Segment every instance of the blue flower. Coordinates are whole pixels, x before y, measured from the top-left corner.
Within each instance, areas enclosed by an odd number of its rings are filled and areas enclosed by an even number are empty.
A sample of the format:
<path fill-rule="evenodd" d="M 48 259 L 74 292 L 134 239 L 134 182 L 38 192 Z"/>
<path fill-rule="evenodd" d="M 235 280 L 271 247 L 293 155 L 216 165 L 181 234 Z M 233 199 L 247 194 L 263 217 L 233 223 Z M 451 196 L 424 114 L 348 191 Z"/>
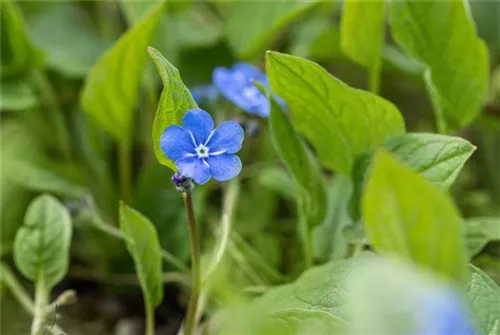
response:
<path fill-rule="evenodd" d="M 268 117 L 270 112 L 270 106 L 267 97 L 262 93 L 252 84 L 252 80 L 258 81 L 268 87 L 269 85 L 266 75 L 260 71 L 257 67 L 247 63 L 241 62 L 234 64 L 232 68 L 217 67 L 213 73 L 213 82 L 222 95 L 246 112 L 262 117 Z"/>
<path fill-rule="evenodd" d="M 215 130 L 211 116 L 204 110 L 197 108 L 187 111 L 183 118 L 182 126 L 172 125 L 165 129 L 160 140 L 161 149 L 169 159 L 174 161 L 178 170 L 181 175 L 192 179 L 199 184 L 204 184 L 212 178 L 219 181 L 226 181 L 232 179 L 240 173 L 242 166 L 240 159 L 234 154 L 240 150 L 245 135 L 240 125 L 233 121 L 222 122 Z"/>
<path fill-rule="evenodd" d="M 418 318 L 420 326 L 420 334 L 425 335 L 474 335 L 478 334 L 465 307 L 464 303 L 454 291 L 447 289 L 439 289 L 425 294 L 421 301 L 422 304 Z"/>
<path fill-rule="evenodd" d="M 200 85 L 194 87 L 190 89 L 192 95 L 195 101 L 199 104 L 206 102 L 213 102 L 217 99 L 218 93 L 217 88 L 213 85 Z"/>

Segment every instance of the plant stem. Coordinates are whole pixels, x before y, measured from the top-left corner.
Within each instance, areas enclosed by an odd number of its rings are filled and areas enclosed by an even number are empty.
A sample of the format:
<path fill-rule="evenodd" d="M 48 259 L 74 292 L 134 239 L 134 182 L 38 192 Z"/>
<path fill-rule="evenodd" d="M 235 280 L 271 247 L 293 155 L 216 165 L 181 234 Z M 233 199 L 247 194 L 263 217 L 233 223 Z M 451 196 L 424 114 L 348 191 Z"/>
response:
<path fill-rule="evenodd" d="M 200 257 L 200 251 L 198 231 L 195 220 L 191 191 L 186 193 L 183 193 L 183 198 L 186 211 L 186 214 L 191 236 L 191 267 L 192 265 L 191 274 L 191 295 L 188 307 L 187 314 L 184 326 L 184 335 L 192 335 L 195 329 L 197 305 L 198 305 L 201 284 Z"/>
<path fill-rule="evenodd" d="M 381 64 L 381 58 L 379 57 L 375 63 L 374 63 L 370 69 L 369 76 L 369 91 L 373 93 L 374 94 L 379 94 L 380 84 Z"/>
<path fill-rule="evenodd" d="M 312 250 L 311 239 L 312 239 L 310 229 L 308 223 L 307 217 L 303 209 L 304 204 L 300 203 L 298 205 L 299 218 L 298 225 L 298 231 L 302 246 L 303 247 L 304 265 L 306 269 L 313 265 L 313 254 Z"/>
<path fill-rule="evenodd" d="M 41 278 L 36 280 L 35 287 L 35 297 L 34 316 L 31 329 L 31 335 L 38 335 L 43 334 L 44 331 L 45 309 L 48 305 L 49 301 L 48 290 L 42 275 Z"/>
<path fill-rule="evenodd" d="M 120 188 L 122 199 L 126 202 L 130 201 L 131 191 L 131 168 L 130 145 L 128 141 L 123 141 L 119 143 L 119 166 L 120 184 Z"/>
<path fill-rule="evenodd" d="M 202 281 L 201 287 L 205 287 L 205 285 L 209 284 L 210 280 L 220 264 L 227 249 L 227 248 L 231 233 L 231 229 L 233 217 L 240 189 L 240 184 L 238 178 L 230 181 L 224 196 L 222 215 L 220 230 L 219 242 L 214 250 L 212 258 Z"/>
<path fill-rule="evenodd" d="M 154 308 L 150 302 L 146 298 L 145 301 L 145 306 L 146 320 L 146 324 L 145 335 L 154 335 L 155 325 L 155 321 Z"/>
<path fill-rule="evenodd" d="M 28 293 L 20 283 L 7 265 L 0 263 L 0 279 L 10 290 L 10 291 L 14 296 L 27 313 L 34 316 L 35 308 L 34 303 L 31 299 Z M 51 333 L 57 335 L 66 334 L 66 332 L 59 327 L 56 323 L 52 328 Z"/>

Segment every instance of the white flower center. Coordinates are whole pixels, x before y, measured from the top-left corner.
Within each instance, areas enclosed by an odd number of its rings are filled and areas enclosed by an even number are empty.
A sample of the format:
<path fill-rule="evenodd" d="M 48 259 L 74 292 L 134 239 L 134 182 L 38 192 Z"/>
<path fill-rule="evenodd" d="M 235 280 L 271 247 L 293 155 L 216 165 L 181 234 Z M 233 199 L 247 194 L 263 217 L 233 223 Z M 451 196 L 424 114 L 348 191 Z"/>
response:
<path fill-rule="evenodd" d="M 243 88 L 242 93 L 244 97 L 252 102 L 253 102 L 260 92 L 255 86 L 248 86 Z"/>
<path fill-rule="evenodd" d="M 209 156 L 209 147 L 208 147 L 203 144 L 199 144 L 198 147 L 196 147 L 195 151 L 198 157 L 198 158 L 202 159 L 203 158 L 208 158 Z"/>

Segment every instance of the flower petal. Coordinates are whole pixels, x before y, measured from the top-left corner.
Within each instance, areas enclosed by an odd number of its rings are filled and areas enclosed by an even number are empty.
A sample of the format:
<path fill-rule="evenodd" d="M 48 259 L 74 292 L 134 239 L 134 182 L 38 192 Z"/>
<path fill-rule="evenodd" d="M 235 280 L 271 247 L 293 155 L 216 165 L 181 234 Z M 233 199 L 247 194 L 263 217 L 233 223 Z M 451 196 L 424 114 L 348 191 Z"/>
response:
<path fill-rule="evenodd" d="M 239 62 L 235 64 L 234 64 L 232 68 L 233 71 L 242 73 L 247 79 L 249 81 L 253 79 L 256 80 L 261 81 L 265 80 L 264 78 L 266 77 L 264 73 L 257 67 L 251 64 L 243 62 Z"/>
<path fill-rule="evenodd" d="M 179 159 L 184 157 L 187 153 L 194 153 L 194 148 L 190 134 L 184 129 L 177 125 L 171 125 L 164 130 L 161 136 L 160 141 L 160 146 L 165 155 L 171 160 L 175 161 Z"/>
<path fill-rule="evenodd" d="M 176 166 L 180 174 L 186 177 L 192 178 L 195 182 L 201 185 L 206 183 L 210 178 L 210 170 L 209 166 L 197 157 L 186 157 L 176 161 Z"/>
<path fill-rule="evenodd" d="M 205 111 L 199 108 L 195 108 L 187 111 L 182 120 L 183 127 L 187 130 L 192 133 L 195 138 L 196 144 L 205 143 L 214 126 L 212 117 Z"/>
<path fill-rule="evenodd" d="M 207 145 L 211 151 L 208 152 L 213 152 L 224 151 L 229 154 L 235 153 L 241 149 L 242 144 L 244 137 L 244 132 L 241 126 L 237 122 L 233 121 L 225 121 L 216 128 L 213 132 Z"/>
<path fill-rule="evenodd" d="M 215 156 L 211 156 L 207 158 L 207 162 L 210 167 L 210 173 L 212 177 L 216 180 L 221 181 L 226 181 L 231 179 L 237 176 L 241 172 L 242 166 L 241 160 L 238 156 L 230 154 L 222 154 Z"/>

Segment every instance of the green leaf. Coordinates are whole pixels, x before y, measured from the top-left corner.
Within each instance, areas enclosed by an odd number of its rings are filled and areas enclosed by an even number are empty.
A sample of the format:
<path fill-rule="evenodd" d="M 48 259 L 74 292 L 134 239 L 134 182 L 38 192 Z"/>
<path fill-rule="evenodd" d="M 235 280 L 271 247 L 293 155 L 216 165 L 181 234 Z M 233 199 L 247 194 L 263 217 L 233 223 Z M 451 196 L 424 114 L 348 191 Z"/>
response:
<path fill-rule="evenodd" d="M 343 330 L 338 334 L 344 334 L 345 330 L 343 326 L 346 315 L 346 297 L 347 291 L 345 285 L 353 270 L 357 267 L 361 267 L 374 256 L 368 253 L 364 253 L 357 257 L 331 262 L 323 265 L 311 268 L 304 272 L 295 282 L 270 289 L 261 297 L 254 300 L 239 312 L 229 312 L 222 324 L 223 333 L 230 334 L 243 333 L 251 333 L 260 334 L 262 329 L 266 330 L 266 325 L 272 328 L 263 333 L 276 334 L 305 334 L 309 333 L 320 334 L 331 334 L 336 329 Z M 270 321 L 278 317 L 281 324 Z M 299 322 L 301 327 L 295 329 L 296 322 Z"/>
<path fill-rule="evenodd" d="M 1 58 L 1 67 L 0 74 L 3 79 L 23 76 L 28 73 L 36 67 L 40 65 L 42 57 L 40 52 L 34 46 L 29 38 L 24 20 L 16 2 L 3 0 L 0 3 L 0 22 Z"/>
<path fill-rule="evenodd" d="M 36 164 L 13 158 L 9 163 L 9 168 L 16 172 L 11 174 L 12 181 L 18 185 L 34 191 L 45 191 L 69 198 L 80 199 L 84 197 L 88 192 L 84 187 L 69 180 L 60 174 L 53 170 L 40 164 Z"/>
<path fill-rule="evenodd" d="M 257 56 L 268 48 L 280 31 L 290 24 L 309 9 L 315 5 L 318 1 L 299 2 L 293 1 L 265 1 L 253 2 L 244 1 L 240 2 L 233 2 L 227 3 L 227 13 L 225 29 L 226 37 L 232 49 L 239 58 L 249 59 Z"/>
<path fill-rule="evenodd" d="M 341 47 L 343 51 L 349 58 L 370 69 L 376 66 L 380 62 L 384 37 L 384 17 L 385 1 L 370 1 L 348 0 L 344 2 L 340 32 Z"/>
<path fill-rule="evenodd" d="M 51 68 L 56 70 L 68 76 L 77 78 L 85 76 L 99 57 L 105 50 L 108 45 L 99 36 L 92 23 L 91 19 L 86 12 L 73 3 L 56 3 L 35 14 L 30 18 L 29 22 L 31 34 L 35 43 L 45 52 L 47 65 Z"/>
<path fill-rule="evenodd" d="M 348 212 L 349 199 L 352 193 L 353 185 L 350 179 L 341 175 L 337 175 L 327 188 L 328 195 L 327 208 L 327 212 L 323 223 L 313 229 L 313 245 L 315 249 L 315 257 L 325 262 L 327 261 L 339 259 L 343 256 L 346 250 L 347 244 L 342 232 L 345 227 L 352 225 L 352 220 Z"/>
<path fill-rule="evenodd" d="M 169 62 L 154 48 L 148 48 L 148 52 L 155 63 L 162 80 L 164 87 L 162 91 L 154 121 L 152 134 L 154 151 L 157 159 L 161 164 L 169 167 L 175 170 L 175 164 L 165 156 L 160 146 L 160 138 L 163 132 L 168 126 L 181 123 L 182 118 L 186 111 L 198 107 L 187 87 L 183 83 L 178 70 Z"/>
<path fill-rule="evenodd" d="M 496 241 L 500 240 L 500 217 L 479 217 L 477 218 L 473 218 L 467 219 L 465 223 L 466 233 L 466 241 L 470 257 L 474 257 L 476 255 L 491 241 Z"/>
<path fill-rule="evenodd" d="M 414 1 L 405 0 L 391 2 L 391 15 L 392 34 L 398 45 L 416 60 L 422 63 L 427 67 L 424 76 L 441 131 L 449 131 L 468 125 L 479 113 L 487 90 L 488 80 L 488 54 L 484 42 L 477 37 L 475 26 L 465 1 Z"/>
<path fill-rule="evenodd" d="M 38 103 L 36 94 L 27 82 L 23 80 L 18 80 L 14 79 L 12 80 L 2 80 L 0 84 L 1 85 L 0 96 L 0 111 L 13 111 L 24 110 L 29 109 L 35 107 Z"/>
<path fill-rule="evenodd" d="M 270 168 L 265 168 L 260 171 L 258 181 L 264 186 L 273 191 L 285 199 L 292 201 L 296 199 L 294 182 L 290 175 L 284 169 L 277 167 L 268 167 Z"/>
<path fill-rule="evenodd" d="M 325 166 L 349 176 L 356 157 L 368 149 L 380 144 L 390 136 L 404 133 L 404 125 L 402 117 L 396 107 L 391 103 L 371 93 L 351 88 L 331 75 L 319 65 L 311 61 L 288 55 L 268 51 L 266 63 L 269 80 L 273 92 L 285 100 L 291 112 L 295 126 L 312 144 L 318 153 L 319 158 Z"/>
<path fill-rule="evenodd" d="M 146 306 L 155 307 L 159 305 L 163 298 L 162 259 L 158 235 L 152 223 L 140 213 L 120 202 L 120 227 L 124 234 L 127 247 L 135 263 L 136 270 L 145 298 Z"/>
<path fill-rule="evenodd" d="M 17 232 L 14 243 L 14 260 L 18 269 L 24 276 L 33 281 L 42 282 L 49 289 L 53 287 L 62 280 L 67 271 L 69 262 L 69 253 L 72 231 L 71 219 L 68 211 L 58 200 L 49 195 L 45 194 L 34 199 L 29 206 L 24 219 L 24 224 Z"/>
<path fill-rule="evenodd" d="M 471 273 L 468 290 L 468 297 L 477 321 L 482 333 L 490 335 L 497 335 L 499 330 L 500 320 L 500 288 L 482 271 L 478 268 L 470 265 Z"/>
<path fill-rule="evenodd" d="M 131 28 L 99 59 L 90 72 L 84 86 L 81 98 L 84 110 L 102 127 L 120 141 L 127 141 L 131 134 L 135 109 L 144 67 L 147 58 L 146 49 L 155 33 L 163 7 L 163 1 L 153 8 L 139 21 Z"/>
<path fill-rule="evenodd" d="M 383 147 L 401 161 L 405 163 L 439 188 L 445 190 L 449 188 L 458 175 L 465 163 L 475 150 L 477 148 L 467 141 L 458 137 L 427 133 L 409 133 L 391 137 L 384 143 Z M 372 152 L 360 156 L 356 161 L 352 173 L 352 179 L 355 185 L 355 191 L 351 200 L 351 214 L 356 221 L 360 217 L 360 203 L 363 190 L 364 189 L 369 168 L 372 162 Z"/>
<path fill-rule="evenodd" d="M 384 145 L 384 148 L 390 152 L 396 157 L 407 164 L 436 186 L 445 190 L 450 187 L 458 175 L 465 163 L 476 149 L 476 147 L 462 138 L 428 133 L 411 133 L 389 138 Z"/>
<path fill-rule="evenodd" d="M 292 176 L 295 182 L 299 206 L 302 206 L 308 218 L 308 223 L 310 227 L 316 226 L 322 222 L 324 218 L 326 210 L 326 194 L 324 186 L 325 181 L 323 179 L 318 165 L 314 158 L 296 132 L 292 124 L 279 105 L 273 98 L 270 98 L 271 107 L 271 111 L 269 119 L 270 130 L 274 146 L 279 156 Z"/>
<path fill-rule="evenodd" d="M 454 280 L 460 283 L 465 283 L 468 276 L 466 265 L 467 260 L 463 232 L 462 220 L 450 197 L 406 166 L 400 163 L 385 151 L 379 151 L 375 155 L 370 175 L 366 187 L 362 203 L 362 211 L 365 228 L 369 241 L 378 252 L 407 259 L 426 269 L 432 270 L 444 278 Z"/>

